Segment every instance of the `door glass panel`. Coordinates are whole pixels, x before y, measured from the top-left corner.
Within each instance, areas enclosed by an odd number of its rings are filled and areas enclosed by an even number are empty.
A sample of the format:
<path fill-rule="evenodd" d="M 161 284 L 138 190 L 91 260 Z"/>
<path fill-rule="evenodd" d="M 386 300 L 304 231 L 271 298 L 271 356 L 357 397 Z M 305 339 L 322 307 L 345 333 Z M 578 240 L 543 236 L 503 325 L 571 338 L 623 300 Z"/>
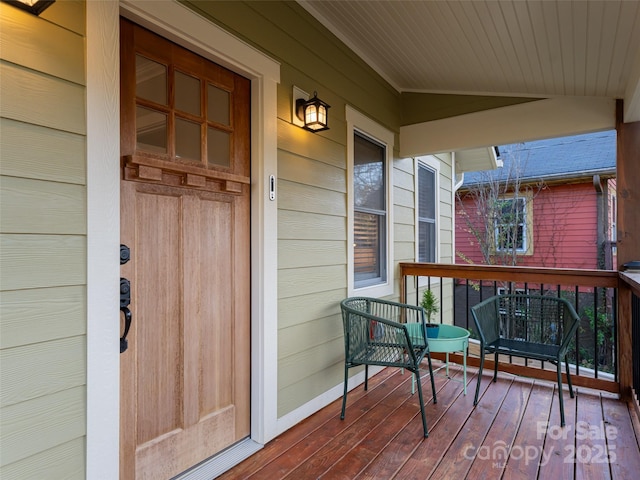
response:
<path fill-rule="evenodd" d="M 207 135 L 208 152 L 208 165 L 210 166 L 214 165 L 228 167 L 230 166 L 230 133 L 222 131 L 209 127 Z"/>
<path fill-rule="evenodd" d="M 137 97 L 155 102 L 162 105 L 167 105 L 167 67 L 164 65 L 137 54 L 136 57 L 136 93 Z"/>
<path fill-rule="evenodd" d="M 188 121 L 180 118 L 176 118 L 176 138 L 175 142 L 176 150 L 176 157 L 179 158 L 192 160 L 200 162 L 201 160 L 201 131 L 200 124 Z"/>
<path fill-rule="evenodd" d="M 229 113 L 230 107 L 230 103 L 229 92 L 228 92 L 210 84 L 208 86 L 208 104 L 207 108 L 208 114 L 208 120 L 213 121 L 228 126 L 230 123 L 230 117 Z"/>
<path fill-rule="evenodd" d="M 175 106 L 178 110 L 198 116 L 201 114 L 200 103 L 200 80 L 194 77 L 190 76 L 176 70 L 175 77 Z"/>
<path fill-rule="evenodd" d="M 137 139 L 136 149 L 159 153 L 167 153 L 167 115 L 163 113 L 147 108 L 138 106 L 136 109 L 136 141 Z"/>

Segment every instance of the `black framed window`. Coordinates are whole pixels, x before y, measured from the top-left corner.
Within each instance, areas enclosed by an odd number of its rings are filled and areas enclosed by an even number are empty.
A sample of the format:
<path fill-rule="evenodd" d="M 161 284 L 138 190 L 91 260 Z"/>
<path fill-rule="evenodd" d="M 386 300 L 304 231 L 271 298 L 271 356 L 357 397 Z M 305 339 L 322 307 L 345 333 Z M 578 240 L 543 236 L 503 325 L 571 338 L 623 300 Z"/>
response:
<path fill-rule="evenodd" d="M 418 166 L 418 260 L 420 262 L 436 262 L 436 200 L 436 171 L 419 161 Z"/>
<path fill-rule="evenodd" d="M 387 220 L 388 222 L 386 191 L 386 146 L 373 140 L 358 132 L 354 132 L 354 172 L 353 176 L 354 198 L 354 283 L 355 289 L 386 282 L 387 278 L 386 266 L 387 262 L 386 254 L 387 248 Z"/>

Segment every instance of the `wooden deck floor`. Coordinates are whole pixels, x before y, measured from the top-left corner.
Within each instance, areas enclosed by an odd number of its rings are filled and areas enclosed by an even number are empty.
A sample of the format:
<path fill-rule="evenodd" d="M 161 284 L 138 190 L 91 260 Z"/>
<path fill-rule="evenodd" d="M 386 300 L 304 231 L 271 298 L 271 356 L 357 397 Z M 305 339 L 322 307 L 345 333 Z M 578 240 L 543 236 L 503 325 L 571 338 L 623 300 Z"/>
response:
<path fill-rule="evenodd" d="M 462 395 L 461 373 L 455 366 L 450 371 L 452 379 L 436 373 L 437 403 L 433 405 L 429 377 L 423 378 L 429 437 L 423 438 L 417 395 L 411 395 L 410 375 L 388 368 L 372 378 L 366 393 L 361 385 L 349 393 L 345 421 L 339 419 L 340 399 L 267 444 L 262 450 L 220 477 L 224 479 L 384 479 L 565 479 L 639 479 L 640 465 L 639 430 L 635 414 L 631 414 L 627 405 L 610 394 L 578 388 L 573 400 L 564 388 L 566 428 L 560 429 L 557 392 L 552 383 L 499 373 L 497 383 L 491 382 L 489 374 L 483 375 L 481 397 L 477 407 L 472 406 L 476 379 L 475 369 L 468 369 L 468 395 Z"/>

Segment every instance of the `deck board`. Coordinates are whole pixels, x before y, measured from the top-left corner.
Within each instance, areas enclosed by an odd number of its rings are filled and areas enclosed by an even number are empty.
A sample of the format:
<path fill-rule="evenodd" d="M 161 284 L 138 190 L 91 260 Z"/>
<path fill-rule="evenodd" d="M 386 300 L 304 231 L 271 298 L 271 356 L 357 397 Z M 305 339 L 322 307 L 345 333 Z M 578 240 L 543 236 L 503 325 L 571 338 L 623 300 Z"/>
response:
<path fill-rule="evenodd" d="M 626 404 L 610 398 L 603 398 L 602 401 L 604 422 L 605 428 L 610 429 L 610 435 L 607 435 L 607 441 L 609 457 L 611 468 L 611 475 L 613 479 L 626 479 L 636 477 L 640 471 L 640 453 L 638 439 L 634 431 L 632 421 L 629 410 Z"/>
<path fill-rule="evenodd" d="M 526 380 L 521 382 L 513 382 L 488 433 L 480 447 L 473 457 L 473 463 L 467 475 L 473 478 L 488 478 L 497 474 L 507 466 L 507 453 L 514 442 L 517 431 L 512 426 L 520 424 L 520 432 L 524 427 L 521 423 L 527 409 L 533 386 L 533 380 Z M 500 455 L 500 447 L 504 448 L 504 456 Z"/>
<path fill-rule="evenodd" d="M 575 431 L 576 443 L 575 452 L 569 452 L 564 459 L 568 459 L 570 453 L 574 453 L 576 469 L 576 478 L 590 478 L 606 480 L 611 478 L 610 463 L 608 459 L 608 452 L 603 430 L 603 422 L 601 398 L 597 396 L 587 395 L 578 395 L 577 400 L 578 404 Z"/>
<path fill-rule="evenodd" d="M 422 479 L 432 476 L 434 478 L 465 478 L 467 473 L 473 462 L 475 457 L 474 447 L 482 444 L 511 386 L 511 380 L 501 379 L 497 382 L 492 384 L 492 388 L 486 390 L 480 399 L 475 410 L 476 414 L 467 416 L 465 424 L 447 450 L 444 456 L 433 471 L 425 469 L 421 471 L 412 472 L 409 478 Z M 472 400 L 469 394 L 467 401 Z"/>
<path fill-rule="evenodd" d="M 521 421 L 517 428 L 510 428 L 517 431 L 513 444 L 509 446 L 508 456 L 503 461 L 499 460 L 504 466 L 504 473 L 506 478 L 523 479 L 536 478 L 542 455 L 545 437 L 538 435 L 538 427 L 540 423 L 546 424 L 549 419 L 549 413 L 551 409 L 553 394 L 553 387 L 543 386 L 535 384 L 531 390 L 531 395 L 527 404 Z"/>
<path fill-rule="evenodd" d="M 424 444 L 421 433 L 422 427 L 420 418 L 416 415 L 413 422 L 396 434 L 383 451 L 379 453 L 359 475 L 355 476 L 358 480 L 392 478 L 420 446 Z M 461 385 L 451 380 L 441 389 L 437 393 L 438 401 L 435 405 L 431 404 L 427 409 L 427 419 L 430 437 L 440 437 L 439 431 L 443 429 L 442 421 L 445 415 L 455 403 L 462 393 Z M 452 377 L 460 376 L 458 372 L 452 372 Z M 445 418 L 452 418 L 451 413 Z"/>
<path fill-rule="evenodd" d="M 575 429 L 577 404 L 576 399 L 578 395 L 577 390 L 573 391 L 576 395 L 572 400 L 565 389 L 564 394 L 565 421 L 567 426 L 572 426 L 572 428 L 559 429 L 560 417 L 557 390 L 554 385 L 553 398 L 551 405 L 551 412 L 547 426 L 541 428 L 542 432 L 535 435 L 545 435 L 544 449 L 539 471 L 539 478 L 543 479 L 550 478 L 560 478 L 570 480 L 575 479 L 575 461 L 571 454 L 575 448 Z M 571 461 L 564 461 L 567 455 L 571 456 Z"/>
<path fill-rule="evenodd" d="M 410 392 L 411 375 L 389 368 L 370 378 L 368 392 L 360 386 L 349 392 L 345 420 L 340 420 L 341 398 L 268 443 L 262 450 L 218 478 L 225 479 L 327 479 L 331 480 L 372 479 L 491 479 L 508 478 L 619 479 L 634 478 L 640 470 L 640 438 L 637 418 L 633 406 L 618 400 L 613 394 L 575 387 L 576 396 L 571 400 L 567 388 L 563 389 L 567 427 L 560 429 L 557 386 L 553 382 L 523 378 L 500 372 L 496 383 L 491 381 L 491 372 L 483 374 L 478 405 L 473 405 L 477 373 L 472 367 L 467 372 L 468 394 L 463 396 L 460 367 L 451 366 L 451 379 L 439 373 L 435 376 L 438 402 L 433 405 L 430 379 L 426 374 L 422 380 L 429 435 L 424 439 L 417 395 Z"/>
<path fill-rule="evenodd" d="M 337 461 L 331 465 L 323 474 L 324 477 L 332 479 L 352 479 L 368 466 L 372 459 L 378 457 L 385 449 L 391 440 L 407 427 L 411 423 L 417 423 L 422 429 L 421 416 L 419 412 L 419 406 L 415 395 L 411 395 L 397 408 L 389 413 L 388 417 L 383 420 L 378 428 L 371 429 L 364 438 Z M 432 404 L 433 397 L 430 386 L 423 391 L 426 412 Z M 441 379 L 436 379 L 436 393 L 442 395 L 442 386 L 446 383 Z M 406 386 L 408 394 L 411 388 Z"/>

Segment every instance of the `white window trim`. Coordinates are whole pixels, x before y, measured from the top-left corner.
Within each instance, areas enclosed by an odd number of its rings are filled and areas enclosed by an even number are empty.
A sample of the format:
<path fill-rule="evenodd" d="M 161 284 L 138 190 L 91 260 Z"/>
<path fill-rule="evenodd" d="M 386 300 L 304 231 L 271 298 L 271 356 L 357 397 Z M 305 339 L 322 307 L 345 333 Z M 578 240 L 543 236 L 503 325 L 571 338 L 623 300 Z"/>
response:
<path fill-rule="evenodd" d="M 347 238 L 348 263 L 347 276 L 348 288 L 348 296 L 362 295 L 360 296 L 381 297 L 394 294 L 394 282 L 395 276 L 393 252 L 394 248 L 393 232 L 394 228 L 393 211 L 393 171 L 394 133 L 347 105 L 346 110 L 347 132 Z M 379 284 L 356 289 L 354 285 L 354 191 L 353 187 L 354 169 L 354 136 L 355 132 L 361 133 L 384 145 L 386 152 L 385 166 L 386 184 L 385 196 L 386 200 L 387 222 L 386 260 L 387 277 L 386 282 Z"/>

